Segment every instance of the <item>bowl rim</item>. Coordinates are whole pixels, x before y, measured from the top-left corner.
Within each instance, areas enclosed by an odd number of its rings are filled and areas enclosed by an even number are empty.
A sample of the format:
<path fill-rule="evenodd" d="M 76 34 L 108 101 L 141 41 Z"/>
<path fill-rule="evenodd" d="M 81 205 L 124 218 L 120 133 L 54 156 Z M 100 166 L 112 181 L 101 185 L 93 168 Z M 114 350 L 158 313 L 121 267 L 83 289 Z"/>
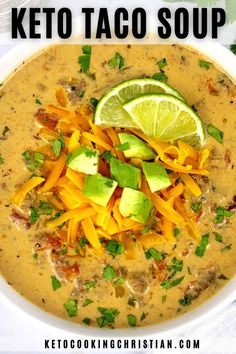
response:
<path fill-rule="evenodd" d="M 110 329 L 103 329 L 92 327 L 86 327 L 82 325 L 62 319 L 45 311 L 32 303 L 19 294 L 15 289 L 8 285 L 5 279 L 0 274 L 0 286 L 1 294 L 0 301 L 8 307 L 13 308 L 18 312 L 38 321 L 42 324 L 46 324 L 54 328 L 70 333 L 88 337 L 92 336 L 95 337 L 147 337 L 159 334 L 164 335 L 169 335 L 177 332 L 182 331 L 188 327 L 197 324 L 219 312 L 236 299 L 236 277 L 233 277 L 224 287 L 202 304 L 191 311 L 169 320 L 148 326 L 132 328 L 118 328 L 111 331 Z M 52 44 L 38 42 L 29 43 L 19 44 L 7 52 L 4 56 L 0 58 L 0 81 L 2 82 L 9 78 L 21 65 L 25 60 L 29 60 Z M 195 50 L 200 54 L 212 61 L 218 68 L 230 77 L 236 83 L 236 59 L 235 55 L 222 45 L 216 42 L 205 41 L 198 43 L 187 43 L 187 46 Z"/>

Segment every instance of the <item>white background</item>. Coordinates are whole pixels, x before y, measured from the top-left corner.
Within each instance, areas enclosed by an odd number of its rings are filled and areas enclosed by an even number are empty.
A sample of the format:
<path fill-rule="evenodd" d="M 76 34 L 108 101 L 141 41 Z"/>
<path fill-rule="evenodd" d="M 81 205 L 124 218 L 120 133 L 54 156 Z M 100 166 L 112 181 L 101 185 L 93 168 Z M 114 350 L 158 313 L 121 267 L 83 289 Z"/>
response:
<path fill-rule="evenodd" d="M 45 338 L 50 336 L 55 337 L 63 337 L 63 332 L 45 325 L 26 315 L 17 312 L 13 309 L 4 306 L 1 301 L 1 293 L 0 296 L 0 339 L 5 337 L 11 337 L 11 340 L 17 342 L 17 338 L 27 337 L 29 342 L 33 343 L 36 338 Z M 191 327 L 183 333 L 174 333 L 173 336 L 181 335 L 187 338 L 194 337 L 196 338 L 205 336 L 208 337 L 209 345 L 208 353 L 214 353 L 212 352 L 223 354 L 223 351 L 218 352 L 217 348 L 214 348 L 214 338 L 221 337 L 236 337 L 236 303 L 234 303 L 226 309 L 223 313 L 220 313 L 214 317 L 208 319 L 208 321 L 203 323 L 199 326 Z M 0 44 L 0 56 L 4 55 L 14 44 L 5 42 L 5 44 Z M 236 353 L 236 348 L 227 349 L 227 354 Z M 61 1 L 57 0 L 57 6 L 65 6 L 65 1 Z M 45 4 L 50 7 L 51 1 L 42 1 L 42 5 Z M 32 351 L 29 353 L 36 354 L 37 350 L 32 344 Z M 129 0 L 129 6 L 132 2 L 137 6 L 138 2 Z M 114 5 L 114 1 L 105 1 L 106 5 L 109 3 Z M 98 1 L 90 1 L 90 4 L 98 4 Z M 99 6 L 101 6 L 104 1 L 99 1 Z M 17 354 L 24 354 L 22 352 L 17 351 Z M 1 8 L 1 4 L 4 1 L 0 1 L 0 10 Z M 212 343 L 210 343 L 210 336 L 212 339 Z M 139 6 L 142 2 L 144 1 L 139 1 Z M 196 349 L 195 353 L 200 353 Z M 76 0 L 73 2 L 79 4 Z M 52 3 L 54 7 L 55 1 Z"/>

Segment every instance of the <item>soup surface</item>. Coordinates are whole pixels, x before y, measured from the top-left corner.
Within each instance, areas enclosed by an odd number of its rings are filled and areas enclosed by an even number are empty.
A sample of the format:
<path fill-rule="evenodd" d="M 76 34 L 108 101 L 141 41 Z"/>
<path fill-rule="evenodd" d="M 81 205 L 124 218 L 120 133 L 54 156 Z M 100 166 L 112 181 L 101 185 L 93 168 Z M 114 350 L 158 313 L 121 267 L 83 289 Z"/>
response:
<path fill-rule="evenodd" d="M 236 199 L 236 87 L 224 74 L 194 51 L 180 46 L 130 45 L 126 46 L 92 45 L 89 72 L 82 72 L 78 59 L 82 54 L 82 47 L 75 45 L 60 45 L 48 48 L 21 66 L 1 87 L 0 150 L 1 155 L 0 178 L 0 270 L 3 277 L 24 297 L 46 311 L 69 320 L 91 326 L 110 327 L 144 326 L 171 319 L 196 307 L 222 288 L 236 272 L 236 245 L 235 238 L 236 218 L 234 214 Z M 71 111 L 88 105 L 92 116 L 91 98 L 100 99 L 107 89 L 125 80 L 152 76 L 158 72 L 164 74 L 168 84 L 175 88 L 198 113 L 206 126 L 211 124 L 224 134 L 221 143 L 208 134 L 204 147 L 210 151 L 207 168 L 209 176 L 193 176 L 203 193 L 196 198 L 186 187 L 184 193 L 186 207 L 200 234 L 207 237 L 197 240 L 183 227 L 175 225 L 174 240 L 169 241 L 162 237 L 156 238 L 156 242 L 147 241 L 149 234 L 153 237 L 154 229 L 144 226 L 136 232 L 129 231 L 117 238 L 125 251 L 109 251 L 106 246 L 98 250 L 92 249 L 81 232 L 77 247 L 69 261 L 70 248 L 45 227 L 43 223 L 62 210 L 50 200 L 50 204 L 41 204 L 40 208 L 34 207 L 38 197 L 31 191 L 20 208 L 10 201 L 15 192 L 32 174 L 31 157 L 27 151 L 42 151 L 43 142 L 39 135 L 40 128 L 48 122 L 48 115 L 42 116 L 42 111 L 47 105 L 64 106 Z M 124 59 L 121 69 L 118 64 L 111 65 L 110 61 L 117 53 Z M 66 225 L 62 225 L 58 236 L 63 239 Z M 139 237 L 147 237 L 144 244 L 139 244 Z M 164 57 L 166 65 L 157 65 Z M 105 235 L 101 241 L 107 246 Z M 47 163 L 48 169 L 55 159 Z M 65 97 L 60 92 L 66 93 L 66 101 L 62 102 Z M 155 232 L 161 234 L 156 225 Z"/>

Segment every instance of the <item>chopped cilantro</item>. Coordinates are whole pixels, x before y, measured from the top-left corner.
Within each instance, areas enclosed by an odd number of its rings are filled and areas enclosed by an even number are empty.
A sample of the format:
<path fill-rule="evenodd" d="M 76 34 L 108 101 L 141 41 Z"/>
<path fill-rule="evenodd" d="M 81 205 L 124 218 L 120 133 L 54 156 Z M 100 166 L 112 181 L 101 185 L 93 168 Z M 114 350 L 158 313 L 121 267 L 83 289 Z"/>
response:
<path fill-rule="evenodd" d="M 97 106 L 98 102 L 99 101 L 95 98 L 91 98 L 90 101 L 90 103 L 93 109 L 95 110 Z"/>
<path fill-rule="evenodd" d="M 167 60 L 168 59 L 165 58 L 161 59 L 158 63 L 157 61 L 157 65 L 158 65 L 160 70 L 164 68 L 167 64 Z"/>
<path fill-rule="evenodd" d="M 85 90 L 81 92 L 79 96 L 81 98 L 83 98 L 85 94 Z"/>
<path fill-rule="evenodd" d="M 44 156 L 42 153 L 36 152 L 33 157 L 34 165 L 35 168 L 40 167 L 43 165 L 45 157 Z"/>
<path fill-rule="evenodd" d="M 0 153 L 0 165 L 4 164 L 4 159 Z"/>
<path fill-rule="evenodd" d="M 167 82 L 168 80 L 168 79 L 167 75 L 163 72 L 157 72 L 159 73 L 155 73 L 152 77 L 152 79 L 153 79 L 163 82 Z"/>
<path fill-rule="evenodd" d="M 61 152 L 61 149 L 66 146 L 65 145 L 63 138 L 63 137 L 60 133 L 60 135 L 59 139 L 52 141 L 51 146 L 54 153 L 56 157 L 59 157 Z"/>
<path fill-rule="evenodd" d="M 137 323 L 137 321 L 136 316 L 132 315 L 133 314 L 128 314 L 127 317 L 128 322 L 131 327 L 135 327 Z"/>
<path fill-rule="evenodd" d="M 67 245 L 63 245 L 63 246 L 57 253 L 61 255 L 64 255 L 68 253 L 68 250 L 66 246 Z"/>
<path fill-rule="evenodd" d="M 114 146 L 116 150 L 121 151 L 125 151 L 129 149 L 130 147 L 129 143 L 127 141 L 126 143 L 120 144 L 115 144 L 115 146 Z"/>
<path fill-rule="evenodd" d="M 53 290 L 55 291 L 60 288 L 61 288 L 61 283 L 55 276 L 51 276 L 51 281 Z"/>
<path fill-rule="evenodd" d="M 161 283 L 161 286 L 166 289 L 172 288 L 172 287 L 176 286 L 182 282 L 184 278 L 184 276 L 180 277 L 182 278 L 178 278 L 174 280 L 170 281 L 171 280 L 166 280 Z"/>
<path fill-rule="evenodd" d="M 113 68 L 117 68 L 121 70 L 124 66 L 124 58 L 120 55 L 121 54 L 117 52 L 114 57 L 110 60 L 109 59 L 108 65 Z"/>
<path fill-rule="evenodd" d="M 58 218 L 66 212 L 64 211 L 60 211 L 56 213 L 52 218 L 52 220 L 54 220 Z M 63 227 L 65 223 L 63 223 L 57 227 L 62 228 Z"/>
<path fill-rule="evenodd" d="M 35 98 L 35 103 L 41 105 L 42 105 L 41 101 L 37 98 L 36 100 Z"/>
<path fill-rule="evenodd" d="M 96 157 L 97 153 L 97 151 L 95 150 L 86 150 L 85 152 L 85 156 L 89 158 Z"/>
<path fill-rule="evenodd" d="M 82 321 L 83 323 L 89 326 L 91 322 L 91 319 L 89 318 L 84 318 Z"/>
<path fill-rule="evenodd" d="M 191 295 L 186 294 L 182 299 L 179 299 L 179 304 L 183 306 L 190 305 L 192 301 L 192 299 Z"/>
<path fill-rule="evenodd" d="M 230 49 L 236 56 L 236 44 L 232 44 L 230 47 Z"/>
<path fill-rule="evenodd" d="M 180 229 L 178 228 L 174 228 L 174 237 L 177 237 L 180 233 Z"/>
<path fill-rule="evenodd" d="M 79 240 L 79 244 L 80 248 L 84 248 L 87 243 L 88 245 L 88 242 L 86 238 L 85 237 L 81 237 Z"/>
<path fill-rule="evenodd" d="M 73 299 L 69 299 L 64 305 L 64 307 L 66 310 L 69 317 L 73 317 L 77 316 L 78 312 L 78 301 Z"/>
<path fill-rule="evenodd" d="M 25 160 L 29 161 L 31 158 L 30 152 L 31 151 L 27 150 L 26 151 L 22 153 L 22 157 L 23 156 Z"/>
<path fill-rule="evenodd" d="M 223 252 L 231 250 L 232 246 L 232 244 L 230 244 L 220 249 L 221 252 Z"/>
<path fill-rule="evenodd" d="M 134 307 L 135 307 L 137 302 L 135 298 L 129 298 L 128 301 L 128 305 Z"/>
<path fill-rule="evenodd" d="M 99 156 L 102 158 L 106 159 L 108 163 L 109 161 L 110 163 L 111 158 L 112 158 L 116 157 L 109 151 L 105 151 Z"/>
<path fill-rule="evenodd" d="M 34 207 L 31 207 L 30 220 L 31 224 L 35 224 L 40 217 L 40 216 L 37 211 Z"/>
<path fill-rule="evenodd" d="M 39 209 L 41 210 L 43 214 L 47 215 L 51 215 L 53 210 L 53 206 L 48 202 L 47 201 L 43 201 L 41 200 L 39 205 Z"/>
<path fill-rule="evenodd" d="M 163 254 L 158 251 L 154 248 L 149 248 L 148 251 L 145 252 L 146 259 L 148 259 L 152 258 L 157 261 L 162 260 L 164 258 Z"/>
<path fill-rule="evenodd" d="M 93 303 L 93 300 L 92 300 L 88 298 L 86 298 L 83 303 L 83 307 L 87 306 L 92 303 Z"/>
<path fill-rule="evenodd" d="M 105 181 L 105 185 L 109 188 L 112 188 L 113 186 L 113 180 L 112 179 L 108 179 Z"/>
<path fill-rule="evenodd" d="M 217 207 L 216 210 L 216 215 L 213 221 L 216 224 L 221 223 L 224 219 L 225 218 L 229 218 L 234 215 L 233 214 L 233 213 L 222 207 Z"/>
<path fill-rule="evenodd" d="M 10 130 L 8 126 L 5 126 L 2 134 L 4 137 L 7 133 L 7 132 L 11 131 Z"/>
<path fill-rule="evenodd" d="M 187 267 L 188 273 L 190 276 L 192 273 L 190 267 L 189 266 Z"/>
<path fill-rule="evenodd" d="M 167 298 L 167 295 L 163 295 L 161 299 L 162 303 L 165 303 Z"/>
<path fill-rule="evenodd" d="M 123 243 L 120 242 L 115 240 L 111 240 L 106 244 L 106 248 L 110 254 L 114 257 L 117 255 L 123 254 L 125 250 Z"/>
<path fill-rule="evenodd" d="M 202 202 L 196 202 L 191 204 L 191 209 L 196 213 L 198 213 L 202 208 Z"/>
<path fill-rule="evenodd" d="M 140 318 L 140 321 L 143 321 L 146 317 L 148 313 L 143 312 Z"/>
<path fill-rule="evenodd" d="M 201 240 L 195 251 L 195 255 L 200 256 L 198 257 L 202 257 L 204 254 L 206 250 L 207 246 L 209 242 L 209 234 L 204 234 L 206 235 L 203 235 Z"/>
<path fill-rule="evenodd" d="M 218 242 L 222 243 L 223 241 L 223 236 L 217 232 L 213 232 L 213 233 L 215 236 L 215 240 Z"/>
<path fill-rule="evenodd" d="M 122 277 L 117 278 L 114 282 L 113 285 L 114 286 L 118 286 L 122 284 L 126 281 L 126 279 Z"/>
<path fill-rule="evenodd" d="M 224 135 L 225 134 L 213 125 L 212 124 L 208 124 L 207 128 L 208 134 L 214 138 L 214 139 L 220 143 L 224 142 L 223 141 Z"/>
<path fill-rule="evenodd" d="M 106 265 L 103 270 L 103 278 L 106 280 L 111 280 L 115 278 L 116 277 L 116 273 L 113 267 L 109 265 Z"/>
<path fill-rule="evenodd" d="M 142 235 L 148 233 L 150 230 L 152 228 L 148 225 L 147 225 L 141 230 L 140 234 L 141 233 Z"/>
<path fill-rule="evenodd" d="M 202 60 L 198 60 L 200 61 L 198 62 L 200 67 L 205 69 L 208 70 L 209 70 L 209 69 L 212 64 L 212 63 Z"/>
<path fill-rule="evenodd" d="M 97 281 L 95 280 L 91 280 L 93 281 L 89 281 L 84 284 L 84 288 L 88 289 L 95 288 Z"/>
<path fill-rule="evenodd" d="M 183 261 L 181 260 L 179 260 L 175 257 L 174 257 L 171 262 L 173 263 L 169 266 L 168 267 L 168 271 L 173 271 L 175 275 L 176 272 L 181 272 L 183 268 Z"/>
<path fill-rule="evenodd" d="M 99 326 L 99 327 L 103 327 L 107 325 L 107 324 L 114 323 L 115 318 L 117 317 L 119 313 L 118 309 L 112 308 L 106 308 L 98 307 L 98 311 L 103 315 L 101 317 L 97 318 L 97 322 Z"/>
<path fill-rule="evenodd" d="M 38 258 L 38 253 L 34 253 L 32 256 L 34 260 L 37 260 Z"/>
<path fill-rule="evenodd" d="M 86 73 L 88 72 L 90 67 L 91 51 L 91 46 L 90 46 L 87 45 L 82 47 L 83 55 L 78 58 L 78 63 L 80 66 L 80 71 Z"/>

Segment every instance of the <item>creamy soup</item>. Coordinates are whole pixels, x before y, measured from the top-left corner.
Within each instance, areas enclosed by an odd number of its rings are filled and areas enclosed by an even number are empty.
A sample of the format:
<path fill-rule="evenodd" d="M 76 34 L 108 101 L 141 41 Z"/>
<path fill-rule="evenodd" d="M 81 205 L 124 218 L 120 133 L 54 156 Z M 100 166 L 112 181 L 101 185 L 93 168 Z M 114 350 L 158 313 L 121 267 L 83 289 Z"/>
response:
<path fill-rule="evenodd" d="M 138 45 L 96 45 L 92 46 L 89 71 L 83 72 L 77 58 L 83 55 L 81 45 L 60 45 L 48 48 L 22 65 L 1 87 L 0 152 L 0 187 L 0 272 L 8 283 L 27 299 L 42 309 L 59 317 L 86 325 L 115 328 L 133 326 L 144 326 L 171 319 L 195 308 L 219 291 L 236 272 L 236 248 L 235 235 L 236 221 L 234 213 L 236 206 L 236 176 L 235 172 L 236 156 L 236 87 L 225 74 L 198 53 L 182 46 Z M 68 231 L 68 220 L 55 230 L 45 226 L 47 221 L 62 215 L 64 211 L 63 202 L 55 197 L 60 186 L 41 195 L 36 189 L 28 193 L 23 203 L 17 206 L 12 200 L 13 195 L 34 174 L 43 175 L 38 167 L 46 163 L 43 177 L 47 177 L 56 162 L 62 146 L 58 137 L 51 154 L 41 148 L 46 142 L 39 130 L 43 127 L 54 131 L 59 119 L 55 111 L 47 113 L 47 106 L 61 107 L 71 112 L 84 107 L 90 120 L 93 114 L 94 97 L 99 100 L 106 90 L 123 81 L 134 78 L 152 77 L 156 73 L 161 73 L 162 79 L 178 91 L 201 117 L 206 127 L 211 123 L 216 129 L 220 142 L 208 134 L 204 146 L 198 149 L 207 148 L 210 154 L 206 168 L 210 175 L 192 175 L 202 194 L 196 198 L 185 185 L 182 196 L 187 210 L 200 235 L 199 239 L 180 225 L 174 225 L 174 239 L 168 240 L 162 235 L 161 225 L 162 215 L 154 215 L 155 223 L 141 226 L 118 235 L 113 233 L 112 238 L 118 243 L 112 244 L 104 233 L 99 235 L 102 248 L 93 249 L 80 224 L 75 231 L 75 243 L 68 245 L 65 235 Z M 59 129 L 66 143 L 71 137 L 65 121 Z M 93 148 L 98 146 L 84 137 L 82 143 Z M 175 171 L 170 172 L 170 178 L 178 180 Z M 104 152 L 105 148 L 100 147 L 99 153 Z M 118 59 L 110 62 L 119 53 Z M 166 191 L 161 194 L 164 200 Z M 36 151 L 39 155 L 32 155 Z"/>

